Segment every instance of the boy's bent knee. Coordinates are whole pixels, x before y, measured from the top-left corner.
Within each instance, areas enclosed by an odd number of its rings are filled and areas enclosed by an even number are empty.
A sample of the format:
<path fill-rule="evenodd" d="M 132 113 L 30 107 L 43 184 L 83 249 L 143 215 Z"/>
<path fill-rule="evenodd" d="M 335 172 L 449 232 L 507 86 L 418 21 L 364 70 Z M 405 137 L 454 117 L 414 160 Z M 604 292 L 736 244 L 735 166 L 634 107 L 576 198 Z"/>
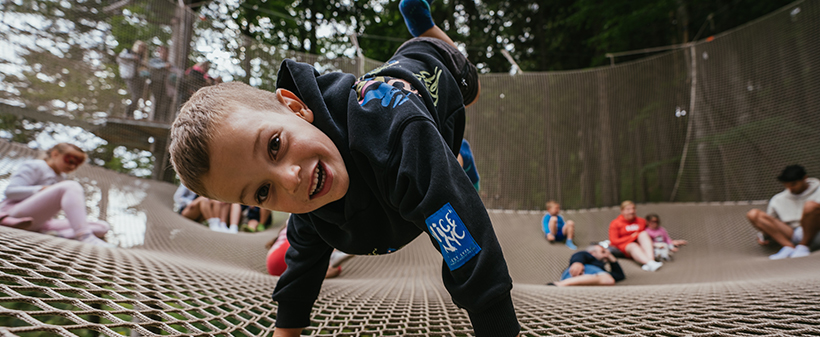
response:
<path fill-rule="evenodd" d="M 748 211 L 746 215 L 746 216 L 748 220 L 753 222 L 758 221 L 760 216 L 760 215 L 764 212 L 759 209 L 753 209 L 749 211 Z"/>
<path fill-rule="evenodd" d="M 820 213 L 820 203 L 813 201 L 806 201 L 804 205 L 803 212 L 803 214 L 816 214 Z"/>
<path fill-rule="evenodd" d="M 567 220 L 565 224 L 565 226 L 570 227 L 574 227 L 575 224 L 573 220 Z"/>

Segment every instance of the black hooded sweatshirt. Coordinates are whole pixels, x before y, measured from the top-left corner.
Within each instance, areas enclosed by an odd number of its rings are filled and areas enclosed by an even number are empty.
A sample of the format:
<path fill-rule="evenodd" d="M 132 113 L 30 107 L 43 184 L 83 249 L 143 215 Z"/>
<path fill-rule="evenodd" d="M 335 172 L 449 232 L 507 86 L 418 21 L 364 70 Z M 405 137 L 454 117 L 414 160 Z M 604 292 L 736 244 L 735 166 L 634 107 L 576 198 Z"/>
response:
<path fill-rule="evenodd" d="M 341 153 L 349 176 L 349 189 L 344 197 L 309 213 L 292 215 L 288 224 L 288 239 L 291 245 L 286 254 L 287 268 L 278 282 L 272 298 L 278 302 L 277 327 L 296 328 L 309 326 L 312 307 L 320 291 L 333 248 L 356 255 L 387 254 L 403 247 L 422 233 L 427 233 L 433 246 L 443 254 L 442 279 L 455 304 L 467 310 L 477 336 L 515 336 L 520 330 L 510 296 L 512 284 L 503 255 L 485 208 L 470 180 L 456 160 L 464 130 L 465 119 L 464 96 L 474 100 L 477 87 L 475 68 L 455 49 L 437 39 L 416 38 L 405 43 L 387 63 L 357 79 L 353 75 L 336 72 L 321 75 L 312 66 L 290 60 L 283 61 L 277 79 L 277 87 L 291 90 L 313 111 L 314 125 L 330 137 Z"/>

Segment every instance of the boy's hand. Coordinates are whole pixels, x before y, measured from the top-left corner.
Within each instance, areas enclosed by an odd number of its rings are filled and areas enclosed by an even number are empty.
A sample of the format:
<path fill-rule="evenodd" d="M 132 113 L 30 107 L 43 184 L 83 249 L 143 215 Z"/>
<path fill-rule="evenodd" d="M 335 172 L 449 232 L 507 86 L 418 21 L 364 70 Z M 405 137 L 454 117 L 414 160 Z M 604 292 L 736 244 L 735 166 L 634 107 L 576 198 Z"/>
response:
<path fill-rule="evenodd" d="M 584 266 L 583 264 L 579 262 L 575 262 L 570 266 L 569 271 L 571 277 L 575 277 L 583 274 L 584 270 Z"/>
<path fill-rule="evenodd" d="M 273 337 L 296 337 L 300 336 L 301 332 L 304 329 L 300 328 L 275 328 L 274 332 Z"/>

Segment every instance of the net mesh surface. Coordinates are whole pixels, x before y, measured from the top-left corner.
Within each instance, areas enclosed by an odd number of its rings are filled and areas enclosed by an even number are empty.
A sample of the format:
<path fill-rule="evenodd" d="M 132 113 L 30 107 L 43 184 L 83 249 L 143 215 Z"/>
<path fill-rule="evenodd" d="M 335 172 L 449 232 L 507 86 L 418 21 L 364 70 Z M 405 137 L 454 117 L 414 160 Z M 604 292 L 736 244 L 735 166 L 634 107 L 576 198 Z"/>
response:
<path fill-rule="evenodd" d="M 138 179 L 91 166 L 81 168 L 73 177 L 99 188 L 102 194 L 111 194 L 111 189 L 132 186 L 145 196 L 131 210 L 148 214 L 144 243 L 128 248 L 99 248 L 60 238 L 8 228 L 0 228 L 0 331 L 9 335 L 25 336 L 36 335 L 87 336 L 96 333 L 104 335 L 202 335 L 271 336 L 277 307 L 269 298 L 277 278 L 265 274 L 265 244 L 276 232 L 221 234 L 178 216 L 171 208 L 174 185 Z M 673 237 L 690 240 L 658 273 L 643 272 L 635 262 L 621 260 L 627 279 L 615 287 L 562 289 L 542 285 L 559 277 L 573 251 L 560 244 L 548 245 L 540 231 L 541 211 L 496 210 L 490 212 L 515 285 L 512 294 L 524 336 L 556 335 L 603 336 L 617 335 L 656 336 L 820 335 L 820 284 L 819 255 L 784 261 L 769 261 L 769 251 L 756 245 L 753 231 L 745 222 L 745 211 L 764 206 L 759 203 L 737 203 L 641 204 L 638 211 L 662 213 L 664 225 Z M 302 332 L 313 336 L 473 336 L 468 314 L 454 305 L 440 279 L 441 256 L 428 240 L 417 240 L 390 256 L 358 256 L 345 264 L 341 278 L 326 280 L 312 313 L 311 325 Z M 578 223 L 577 243 L 606 240 L 608 222 L 619 213 L 614 207 L 581 211 L 569 211 L 564 215 Z M 3 177 L 21 160 L 31 158 L 37 153 L 21 145 L 0 141 Z M 130 224 L 113 222 L 114 234 Z M 100 203 L 89 200 L 90 214 Z"/>
<path fill-rule="evenodd" d="M 678 50 L 611 67 L 569 72 L 482 75 L 482 97 L 468 111 L 466 138 L 471 142 L 482 179 L 482 198 L 490 213 L 514 281 L 513 299 L 524 336 L 556 335 L 587 336 L 667 336 L 820 335 L 819 254 L 786 261 L 769 261 L 772 249 L 757 246 L 744 214 L 752 208 L 764 208 L 765 200 L 783 188 L 773 179 L 786 164 L 801 163 L 812 174 L 820 171 L 820 120 L 817 113 L 820 58 L 820 2 L 799 1 L 746 26 Z M 277 279 L 265 273 L 265 244 L 276 232 L 221 234 L 179 217 L 172 209 L 173 184 L 140 179 L 86 164 L 73 175 L 85 187 L 89 215 L 112 223 L 107 239 L 122 248 L 95 248 L 70 240 L 0 227 L 0 335 L 22 336 L 155 335 L 271 336 L 277 307 L 269 298 Z M 34 139 L 31 130 L 55 133 L 57 123 L 92 132 L 110 145 L 148 151 L 155 155 L 154 178 L 168 172 L 163 152 L 170 120 L 187 87 L 184 71 L 201 58 L 191 48 L 218 41 L 241 66 L 233 77 L 270 90 L 279 61 L 286 56 L 310 63 L 323 72 L 340 70 L 357 74 L 380 65 L 375 60 L 320 57 L 271 48 L 240 37 L 230 26 L 166 1 L 88 2 L 21 1 L 3 4 L 2 34 L 15 57 L 2 59 L 1 136 L 24 144 Z M 417 240 L 394 255 L 357 257 L 344 264 L 342 277 L 326 281 L 304 334 L 315 336 L 472 336 L 468 315 L 453 304 L 440 279 L 441 257 L 428 240 Z M 691 242 L 657 273 L 646 273 L 631 261 L 621 261 L 628 278 L 616 287 L 561 289 L 542 285 L 559 277 L 572 252 L 561 244 L 547 245 L 540 230 L 543 204 L 547 199 L 558 199 L 565 208 L 587 209 L 564 214 L 577 223 L 577 244 L 607 239 L 607 225 L 619 212 L 610 207 L 625 199 L 637 200 L 639 215 L 658 212 L 671 235 Z M 141 35 L 153 52 L 158 44 L 169 45 L 172 68 L 160 79 L 149 73 L 136 100 L 120 74 L 115 55 Z M 21 160 L 37 157 L 36 152 L 20 144 L 0 140 L 0 189 Z M 117 20 L 127 19 L 142 29 L 128 41 L 107 41 L 107 34 L 123 35 Z M 153 90 L 159 82 L 165 90 L 166 111 Z M 43 43 L 28 45 L 18 36 L 27 36 Z M 126 113 L 129 103 L 136 102 L 136 110 Z M 92 159 L 112 159 L 92 154 Z"/>

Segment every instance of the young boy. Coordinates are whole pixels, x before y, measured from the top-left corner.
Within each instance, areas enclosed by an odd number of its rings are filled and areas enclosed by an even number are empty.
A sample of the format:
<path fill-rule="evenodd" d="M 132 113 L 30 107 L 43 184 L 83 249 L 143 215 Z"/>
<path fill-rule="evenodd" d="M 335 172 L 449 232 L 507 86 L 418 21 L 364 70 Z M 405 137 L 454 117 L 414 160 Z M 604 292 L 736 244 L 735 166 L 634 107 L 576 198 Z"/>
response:
<path fill-rule="evenodd" d="M 558 241 L 558 242 L 565 241 L 567 247 L 574 250 L 578 247 L 573 243 L 575 221 L 569 220 L 564 220 L 563 216 L 559 215 L 560 211 L 560 204 L 553 200 L 549 200 L 546 204 L 547 212 L 542 220 L 542 229 L 547 239 L 550 243 Z"/>
<path fill-rule="evenodd" d="M 265 92 L 240 83 L 226 83 L 201 89 L 186 103 L 172 128 L 170 150 L 173 164 L 185 185 L 199 194 L 222 200 L 293 213 L 288 224 L 287 268 L 280 278 L 272 297 L 278 304 L 275 336 L 297 336 L 310 322 L 310 312 L 321 288 L 333 247 L 350 254 L 388 254 L 404 246 L 424 231 L 443 256 L 442 279 L 454 302 L 468 311 L 476 336 L 516 336 L 520 329 L 511 300 L 512 281 L 488 215 L 474 187 L 456 159 L 465 126 L 465 105 L 477 99 L 479 89 L 476 71 L 445 34 L 431 22 L 428 3 L 423 0 L 403 0 L 399 6 L 413 35 L 421 36 L 402 45 L 391 60 L 357 80 L 353 75 L 336 72 L 320 75 L 312 66 L 287 60 L 281 64 L 275 93 Z"/>

